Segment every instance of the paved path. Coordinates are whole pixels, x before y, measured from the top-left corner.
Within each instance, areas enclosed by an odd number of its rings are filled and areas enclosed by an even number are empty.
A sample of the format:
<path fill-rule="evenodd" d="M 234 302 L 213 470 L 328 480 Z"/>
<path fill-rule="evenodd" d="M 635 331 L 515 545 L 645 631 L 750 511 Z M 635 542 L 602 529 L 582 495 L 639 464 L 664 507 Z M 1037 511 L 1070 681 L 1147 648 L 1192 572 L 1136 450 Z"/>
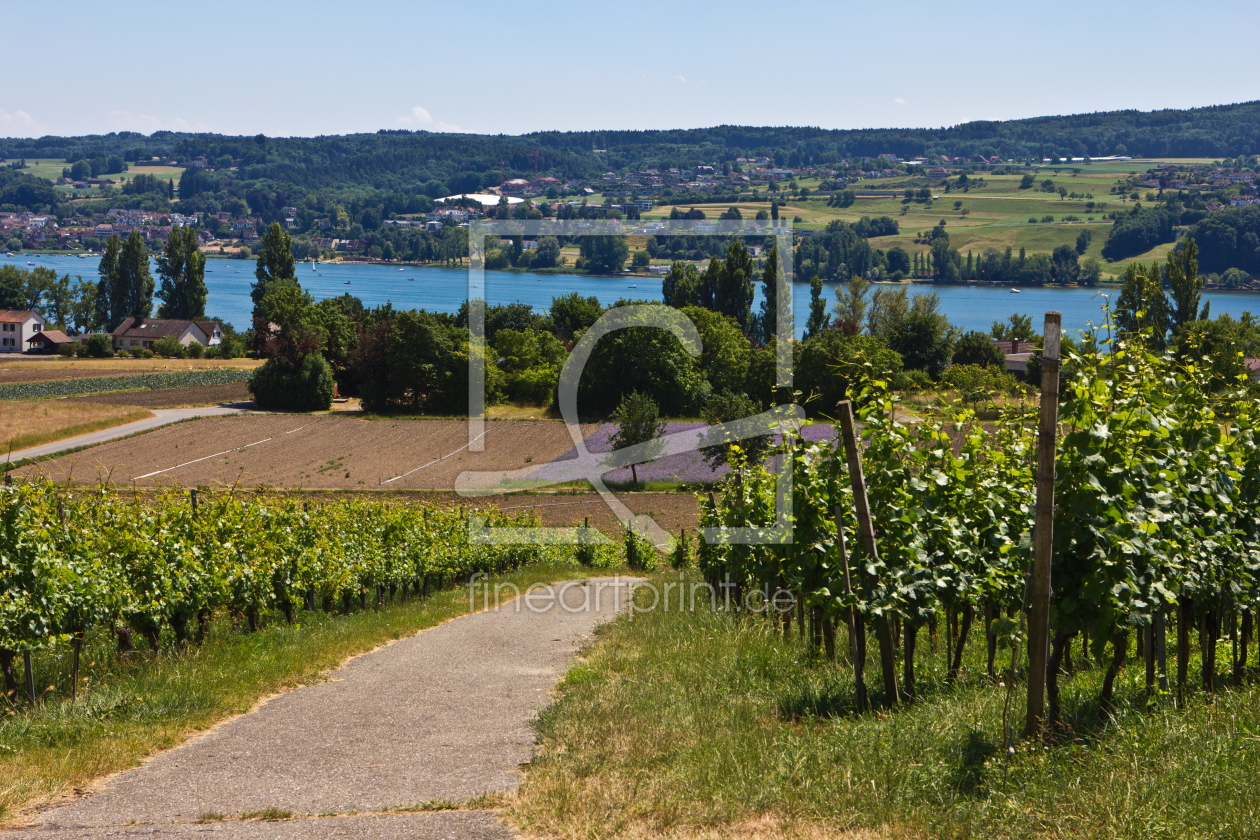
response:
<path fill-rule="evenodd" d="M 219 416 L 229 414 L 255 413 L 250 409 L 229 405 L 207 407 L 153 410 L 154 417 L 118 426 L 99 432 L 69 438 L 52 443 L 4 454 L 4 462 L 40 457 L 105 442 L 192 418 Z"/>
<path fill-rule="evenodd" d="M 277 696 L 256 709 L 105 783 L 99 793 L 39 815 L 41 826 L 0 836 L 0 840 L 144 836 L 177 837 L 211 834 L 227 838 L 392 837 L 510 838 L 512 834 L 488 811 L 457 811 L 398 814 L 371 813 L 436 800 L 461 802 L 486 792 L 515 790 L 521 766 L 531 758 L 535 739 L 530 722 L 584 637 L 626 605 L 630 579 L 602 578 L 556 585 L 551 599 L 533 597 L 534 610 L 520 597 L 499 607 L 464 616 L 349 661 L 325 682 Z M 241 821 L 240 815 L 267 809 L 291 812 L 297 818 L 278 822 Z M 226 821 L 196 823 L 205 814 L 225 815 Z"/>

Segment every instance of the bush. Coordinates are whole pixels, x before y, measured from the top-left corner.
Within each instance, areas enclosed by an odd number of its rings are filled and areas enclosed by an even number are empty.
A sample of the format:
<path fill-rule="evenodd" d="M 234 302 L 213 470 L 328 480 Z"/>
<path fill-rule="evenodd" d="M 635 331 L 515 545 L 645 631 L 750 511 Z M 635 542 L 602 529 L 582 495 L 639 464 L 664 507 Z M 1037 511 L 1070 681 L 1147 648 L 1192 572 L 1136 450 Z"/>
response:
<path fill-rule="evenodd" d="M 189 358 L 196 359 L 200 359 L 205 356 L 206 348 L 198 342 L 194 341 L 186 348 L 186 353 Z"/>
<path fill-rule="evenodd" d="M 219 344 L 205 348 L 203 355 L 205 359 L 217 359 L 222 356 Z"/>
<path fill-rule="evenodd" d="M 976 331 L 971 331 L 962 336 L 955 348 L 951 363 L 956 365 L 988 367 L 993 366 L 1005 368 L 1005 357 L 1001 350 L 987 334 Z"/>
<path fill-rule="evenodd" d="M 143 348 L 138 346 L 134 346 L 128 351 L 133 358 L 138 359 L 142 358 Z"/>
<path fill-rule="evenodd" d="M 75 356 L 76 344 L 68 342 L 58 345 L 58 354 L 64 357 L 71 358 Z"/>
<path fill-rule="evenodd" d="M 75 346 L 75 355 L 79 358 L 83 358 L 88 357 L 89 353 L 88 347 L 82 343 Z"/>
<path fill-rule="evenodd" d="M 166 336 L 153 343 L 153 350 L 156 354 L 164 358 L 183 358 L 185 355 L 185 348 L 175 336 Z"/>
<path fill-rule="evenodd" d="M 152 349 L 143 349 L 140 354 L 140 358 L 148 360 L 149 359 L 153 359 L 155 355 Z"/>
<path fill-rule="evenodd" d="M 894 391 L 906 393 L 921 393 L 931 388 L 933 384 L 930 376 L 923 370 L 914 369 L 895 372 L 891 379 L 891 387 Z"/>
<path fill-rule="evenodd" d="M 680 570 L 688 568 L 692 563 L 692 554 L 690 546 L 690 542 L 687 538 L 684 529 L 680 534 L 671 554 L 671 565 L 676 569 Z"/>
<path fill-rule="evenodd" d="M 806 400 L 804 407 L 810 415 L 832 416 L 839 401 L 849 398 L 849 371 L 883 379 L 891 379 L 904 368 L 902 357 L 875 338 L 863 335 L 847 336 L 837 329 L 825 329 L 803 343 L 800 360 L 796 367 L 794 384 Z M 868 372 L 863 368 L 866 363 L 871 366 Z"/>
<path fill-rule="evenodd" d="M 636 533 L 632 527 L 625 530 L 624 547 L 626 562 L 633 571 L 654 571 L 658 564 L 658 556 L 654 546 L 643 536 Z"/>
<path fill-rule="evenodd" d="M 249 389 L 258 407 L 271 410 L 306 411 L 327 410 L 331 406 L 334 389 L 333 373 L 327 361 L 317 352 L 302 356 L 295 371 L 279 358 L 270 359 L 254 373 L 249 382 Z"/>
<path fill-rule="evenodd" d="M 1018 392 L 1019 388 L 1017 381 L 1010 373 L 996 366 L 983 367 L 978 365 L 963 364 L 950 366 L 942 376 L 942 383 L 945 387 L 957 391 L 964 402 L 975 404 L 989 399 L 998 394 L 1013 394 Z"/>
<path fill-rule="evenodd" d="M 101 334 L 94 334 L 88 338 L 85 346 L 89 355 L 94 358 L 105 358 L 114 354 L 112 343 L 112 339 L 109 335 Z"/>

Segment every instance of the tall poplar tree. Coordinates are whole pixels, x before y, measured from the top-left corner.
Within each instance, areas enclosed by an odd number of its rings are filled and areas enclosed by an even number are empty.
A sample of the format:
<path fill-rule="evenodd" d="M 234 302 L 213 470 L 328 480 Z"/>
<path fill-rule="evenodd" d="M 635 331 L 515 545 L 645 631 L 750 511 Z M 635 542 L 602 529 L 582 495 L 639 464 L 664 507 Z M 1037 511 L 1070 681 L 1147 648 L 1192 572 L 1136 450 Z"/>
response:
<path fill-rule="evenodd" d="M 1171 325 L 1174 331 L 1192 321 L 1207 320 L 1208 312 L 1207 304 L 1201 312 L 1199 304 L 1202 281 L 1198 274 L 1197 245 L 1193 238 L 1187 238 L 1183 248 L 1170 252 L 1167 257 L 1166 273 L 1169 286 L 1169 295 L 1172 304 L 1170 313 Z"/>
<path fill-rule="evenodd" d="M 163 253 L 158 259 L 158 274 L 161 279 L 161 285 L 157 294 L 162 302 L 158 311 L 159 317 L 185 320 L 204 319 L 207 293 L 204 277 L 205 269 L 205 256 L 199 251 L 199 241 L 195 232 L 189 225 L 173 230 Z"/>
<path fill-rule="evenodd" d="M 716 311 L 734 318 L 746 334 L 752 333 L 756 328 L 752 312 L 752 304 L 755 292 L 754 267 L 752 256 L 741 240 L 736 239 L 728 248 L 725 262 L 722 266 L 721 276 L 714 291 L 713 307 Z"/>
<path fill-rule="evenodd" d="M 120 321 L 125 318 L 147 318 L 151 314 L 155 284 L 149 269 L 149 254 L 143 239 L 138 231 L 133 231 L 121 248 L 118 259 L 117 268 L 111 280 L 121 301 L 122 307 Z"/>
<path fill-rule="evenodd" d="M 763 299 L 761 303 L 761 312 L 758 319 L 760 341 L 767 343 L 776 335 L 778 315 L 778 298 L 780 287 L 784 281 L 784 274 L 777 244 L 768 251 L 762 275 L 762 285 Z M 794 332 L 790 326 L 791 312 L 787 311 L 788 325 L 787 335 L 791 336 Z"/>
<path fill-rule="evenodd" d="M 810 313 L 803 338 L 807 340 L 816 335 L 826 328 L 828 320 L 826 309 L 826 301 L 824 297 L 824 282 L 820 276 L 816 275 L 810 280 L 811 290 Z"/>
<path fill-rule="evenodd" d="M 262 302 L 268 293 L 284 285 L 299 285 L 296 279 L 291 237 L 277 222 L 272 224 L 260 242 L 255 274 L 256 280 L 251 289 L 251 298 L 254 305 L 253 314 L 255 318 L 263 315 Z"/>
<path fill-rule="evenodd" d="M 97 287 L 95 320 L 108 332 L 118 327 L 123 319 L 123 300 L 115 281 L 118 270 L 119 255 L 121 250 L 121 241 L 118 235 L 112 235 L 106 243 L 98 268 L 100 278 Z"/>

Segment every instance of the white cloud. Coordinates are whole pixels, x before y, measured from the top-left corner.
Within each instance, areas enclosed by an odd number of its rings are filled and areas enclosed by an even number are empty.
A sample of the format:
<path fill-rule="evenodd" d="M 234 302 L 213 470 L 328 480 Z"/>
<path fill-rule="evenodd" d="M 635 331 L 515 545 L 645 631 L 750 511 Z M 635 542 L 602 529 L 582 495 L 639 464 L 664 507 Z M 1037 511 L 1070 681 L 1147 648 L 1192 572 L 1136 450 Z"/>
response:
<path fill-rule="evenodd" d="M 0 109 L 0 136 L 38 136 L 45 133 L 41 125 L 32 118 L 27 112 L 20 110 L 10 112 Z"/>
<path fill-rule="evenodd" d="M 194 126 L 184 119 L 179 117 L 170 118 L 120 110 L 115 110 L 108 113 L 107 117 L 116 130 L 128 130 L 149 133 L 160 130 L 179 131 L 191 131 L 201 129 L 200 125 Z"/>
<path fill-rule="evenodd" d="M 440 121 L 434 119 L 430 113 L 422 107 L 417 106 L 412 108 L 408 116 L 398 118 L 397 123 L 404 125 L 416 126 L 425 130 L 440 132 L 460 132 L 461 130 L 458 126 Z"/>
<path fill-rule="evenodd" d="M 678 75 L 677 78 L 680 81 L 685 83 L 687 81 L 684 76 Z"/>
<path fill-rule="evenodd" d="M 892 100 L 894 104 L 902 105 L 906 104 L 906 100 L 900 97 L 896 97 Z"/>

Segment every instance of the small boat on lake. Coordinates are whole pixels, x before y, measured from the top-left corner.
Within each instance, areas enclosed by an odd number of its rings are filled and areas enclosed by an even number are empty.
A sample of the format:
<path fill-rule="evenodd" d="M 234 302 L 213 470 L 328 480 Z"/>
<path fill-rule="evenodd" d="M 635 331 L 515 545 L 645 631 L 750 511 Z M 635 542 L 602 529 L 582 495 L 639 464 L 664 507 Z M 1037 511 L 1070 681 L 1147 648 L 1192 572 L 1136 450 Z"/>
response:
<path fill-rule="evenodd" d="M 1010 288 L 1010 292 L 1014 294 L 1021 294 L 1020 290 L 1015 288 Z"/>

